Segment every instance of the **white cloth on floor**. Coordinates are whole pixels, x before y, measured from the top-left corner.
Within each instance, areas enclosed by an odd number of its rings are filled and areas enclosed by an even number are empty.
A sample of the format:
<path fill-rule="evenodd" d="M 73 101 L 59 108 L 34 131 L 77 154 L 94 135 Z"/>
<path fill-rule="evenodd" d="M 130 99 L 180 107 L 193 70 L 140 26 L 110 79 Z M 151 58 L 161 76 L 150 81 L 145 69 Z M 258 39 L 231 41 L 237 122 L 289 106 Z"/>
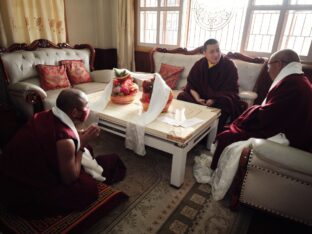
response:
<path fill-rule="evenodd" d="M 83 152 L 82 157 L 81 165 L 84 167 L 85 171 L 89 174 L 95 179 L 99 181 L 104 181 L 107 179 L 106 178 L 102 176 L 103 169 L 91 155 L 89 151 L 85 148 L 84 147 L 85 152 Z M 73 131 L 77 139 L 77 147 L 76 149 L 77 153 L 80 148 L 80 138 L 77 130 L 73 122 L 68 116 L 67 114 L 62 111 L 62 110 L 55 106 L 52 109 L 53 114 L 66 125 Z"/>
<path fill-rule="evenodd" d="M 244 148 L 254 144 L 256 138 L 250 138 L 250 139 L 233 143 L 225 148 L 222 153 L 219 160 L 217 168 L 214 172 L 212 176 L 211 184 L 212 188 L 212 196 L 214 200 L 219 200 L 223 199 L 231 184 L 237 171 L 241 154 Z M 267 139 L 285 145 L 289 145 L 289 142 L 284 133 L 280 133 L 276 135 Z"/>
<path fill-rule="evenodd" d="M 162 111 L 167 103 L 171 89 L 169 87 L 159 74 L 155 72 L 155 79 L 153 87 L 153 90 L 148 110 L 140 116 L 138 116 L 133 119 L 128 121 L 126 131 L 126 140 L 125 142 L 126 148 L 130 149 L 137 153 L 137 154 L 142 156 L 146 154 L 145 147 L 144 139 L 145 131 L 145 126 L 150 123 L 154 121 L 159 115 Z"/>
<path fill-rule="evenodd" d="M 194 172 L 193 172 L 197 182 L 202 183 L 209 183 L 212 188 L 212 196 L 214 200 L 219 200 L 223 199 L 233 181 L 235 175 L 238 168 L 240 157 L 243 149 L 246 147 L 252 146 L 257 138 L 250 138 L 250 139 L 233 143 L 225 148 L 222 153 L 218 162 L 217 170 L 213 171 L 209 168 L 212 160 L 211 155 L 202 154 L 200 157 L 195 157 Z M 289 145 L 289 141 L 283 133 L 278 134 L 266 140 L 268 140 L 285 145 Z"/>
<path fill-rule="evenodd" d="M 193 174 L 195 178 L 198 183 L 210 183 L 211 179 L 211 174 L 212 176 L 213 171 L 210 167 L 212 160 L 212 155 L 202 154 L 200 156 L 196 156 L 194 159 Z"/>

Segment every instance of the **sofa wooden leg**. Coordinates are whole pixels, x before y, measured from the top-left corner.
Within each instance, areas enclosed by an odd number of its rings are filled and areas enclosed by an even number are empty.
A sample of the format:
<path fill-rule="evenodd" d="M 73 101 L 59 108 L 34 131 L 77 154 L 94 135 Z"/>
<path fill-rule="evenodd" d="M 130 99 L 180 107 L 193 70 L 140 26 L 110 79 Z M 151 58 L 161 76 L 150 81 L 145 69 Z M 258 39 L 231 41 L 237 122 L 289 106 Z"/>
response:
<path fill-rule="evenodd" d="M 232 211 L 236 211 L 239 207 L 239 199 L 242 186 L 247 169 L 247 167 L 251 150 L 251 148 L 244 148 L 241 155 L 238 169 L 234 178 L 233 182 L 231 186 L 231 197 L 230 208 Z"/>

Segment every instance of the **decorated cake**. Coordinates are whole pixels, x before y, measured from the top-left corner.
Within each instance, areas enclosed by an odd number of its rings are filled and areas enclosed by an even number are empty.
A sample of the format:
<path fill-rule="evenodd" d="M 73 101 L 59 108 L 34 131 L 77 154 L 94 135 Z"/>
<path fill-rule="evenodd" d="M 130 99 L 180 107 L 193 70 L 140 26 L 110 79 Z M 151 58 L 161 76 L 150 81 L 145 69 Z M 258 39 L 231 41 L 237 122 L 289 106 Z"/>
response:
<path fill-rule="evenodd" d="M 153 87 L 155 79 L 154 78 L 152 79 L 143 81 L 143 82 L 142 86 L 143 90 L 142 96 L 140 100 L 142 103 L 144 112 L 145 111 L 147 111 L 151 98 L 152 93 L 153 91 Z M 173 93 L 171 90 L 169 96 L 167 103 L 162 112 L 167 112 L 170 105 L 172 101 L 173 97 Z"/>
<path fill-rule="evenodd" d="M 130 74 L 128 74 L 126 70 L 122 69 L 114 69 L 115 75 L 115 77 L 113 81 L 113 85 L 111 97 L 111 101 L 114 103 L 119 104 L 127 104 L 131 103 L 134 99 L 135 95 L 136 94 L 138 90 L 138 86 L 133 81 L 133 79 Z"/>

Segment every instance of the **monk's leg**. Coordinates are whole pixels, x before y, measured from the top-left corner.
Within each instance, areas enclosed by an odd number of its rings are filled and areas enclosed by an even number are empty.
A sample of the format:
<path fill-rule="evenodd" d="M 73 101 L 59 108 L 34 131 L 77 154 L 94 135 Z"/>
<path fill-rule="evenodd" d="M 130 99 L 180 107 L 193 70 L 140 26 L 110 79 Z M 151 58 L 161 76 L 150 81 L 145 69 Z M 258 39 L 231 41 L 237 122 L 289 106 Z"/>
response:
<path fill-rule="evenodd" d="M 185 91 L 183 91 L 179 93 L 177 97 L 178 100 L 180 100 L 193 103 L 198 104 L 191 94 Z"/>
<path fill-rule="evenodd" d="M 97 182 L 89 175 L 82 171 L 79 178 L 73 183 L 69 185 L 62 185 L 55 188 L 52 188 L 44 194 L 41 198 L 41 205 L 43 209 L 49 213 L 60 213 L 74 211 L 79 211 L 84 209 L 98 198 L 98 193 Z"/>
<path fill-rule="evenodd" d="M 227 121 L 230 116 L 229 114 L 223 111 L 221 111 L 221 114 L 219 118 L 218 128 L 217 133 L 220 133 L 224 131 L 225 130 L 224 128 L 227 123 Z"/>
<path fill-rule="evenodd" d="M 102 174 L 106 179 L 105 183 L 108 184 L 112 184 L 117 182 L 123 180 L 126 174 L 126 168 L 124 164 L 117 154 L 109 154 L 107 155 L 102 155 L 98 156 L 95 158 L 99 165 L 102 166 L 103 170 L 104 170 Z"/>
<path fill-rule="evenodd" d="M 237 133 L 235 133 L 230 130 L 226 130 L 218 135 L 217 138 L 217 147 L 215 153 L 214 153 L 211 165 L 211 169 L 215 170 L 217 167 L 219 159 L 224 149 L 229 145 L 235 142 L 243 140 L 248 140 L 246 139 L 250 138 L 245 135 Z"/>

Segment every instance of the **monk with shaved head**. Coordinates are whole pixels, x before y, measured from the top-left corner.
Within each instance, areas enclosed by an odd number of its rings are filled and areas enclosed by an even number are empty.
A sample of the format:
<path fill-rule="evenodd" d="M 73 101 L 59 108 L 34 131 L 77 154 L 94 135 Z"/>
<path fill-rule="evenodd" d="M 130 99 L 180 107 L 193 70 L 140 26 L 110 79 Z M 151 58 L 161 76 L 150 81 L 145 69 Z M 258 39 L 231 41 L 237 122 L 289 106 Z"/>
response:
<path fill-rule="evenodd" d="M 97 125 L 90 125 L 85 131 L 77 131 L 76 125 L 85 122 L 88 117 L 90 110 L 88 106 L 88 99 L 85 93 L 76 89 L 66 89 L 61 92 L 56 101 L 56 106 L 49 110 L 35 114 L 25 126 L 23 126 L 7 146 L 0 158 L 0 184 L 1 188 L 0 199 L 1 203 L 6 205 L 9 210 L 16 213 L 41 215 L 48 214 L 53 214 L 81 210 L 88 206 L 98 198 L 98 190 L 96 181 L 115 182 L 124 177 L 125 168 L 117 155 L 110 155 L 103 157 L 99 157 L 101 163 L 97 164 L 92 158 L 87 146 L 87 144 L 99 136 L 100 130 Z M 84 157 L 90 157 L 87 159 L 96 166 L 97 171 L 82 166 Z"/>
<path fill-rule="evenodd" d="M 246 140 L 252 137 L 257 138 L 268 138 L 280 133 L 284 133 L 288 140 L 291 146 L 304 150 L 312 151 L 312 88 L 311 84 L 303 72 L 299 56 L 295 51 L 288 49 L 284 49 L 272 54 L 268 62 L 268 72 L 273 82 L 264 100 L 261 105 L 253 105 L 242 114 L 230 125 L 228 130 L 221 132 L 217 137 L 217 146 L 211 166 L 212 170 L 216 168 L 221 154 L 225 147 L 235 142 L 239 141 Z"/>

